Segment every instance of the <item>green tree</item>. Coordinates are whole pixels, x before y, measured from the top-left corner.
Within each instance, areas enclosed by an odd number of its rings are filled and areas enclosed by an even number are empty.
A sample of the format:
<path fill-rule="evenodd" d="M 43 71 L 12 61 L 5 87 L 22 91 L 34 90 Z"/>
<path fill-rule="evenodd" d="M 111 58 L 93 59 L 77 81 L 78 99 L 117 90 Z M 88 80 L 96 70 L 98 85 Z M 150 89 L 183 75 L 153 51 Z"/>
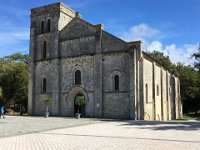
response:
<path fill-rule="evenodd" d="M 87 101 L 83 98 L 76 98 L 75 100 L 75 104 L 78 105 L 78 111 L 77 109 L 78 113 L 77 111 L 78 114 L 80 112 L 80 108 L 81 106 L 86 104 Z"/>
<path fill-rule="evenodd" d="M 51 98 L 47 96 L 45 96 L 43 100 L 43 102 L 45 106 L 45 117 L 48 117 L 49 115 L 49 106 L 53 104 L 54 100 Z"/>
<path fill-rule="evenodd" d="M 186 113 L 189 112 L 195 112 L 196 115 L 199 109 L 200 111 L 200 76 L 196 70 L 190 66 L 186 66 L 180 63 L 178 63 L 176 67 L 177 71 L 179 74 L 180 83 L 180 87 L 183 104 L 183 109 Z"/>
<path fill-rule="evenodd" d="M 15 53 L 8 56 L 5 56 L 4 59 L 6 60 L 18 62 L 23 62 L 28 63 L 28 54 Z"/>
<path fill-rule="evenodd" d="M 12 60 L 13 59 L 7 59 L 10 57 L 6 56 L 8 57 L 1 58 L 0 61 L 0 84 L 3 94 L 1 101 L 3 101 L 5 105 L 9 106 L 13 105 L 16 106 L 16 104 L 20 105 L 20 112 L 22 112 L 22 107 L 25 107 L 25 109 L 27 108 L 28 94 L 28 66 L 21 58 L 21 56 L 18 60 L 17 58 Z"/>
<path fill-rule="evenodd" d="M 175 64 L 174 64 L 170 61 L 169 56 L 164 55 L 164 53 L 160 52 L 154 50 L 153 52 L 148 52 L 148 53 L 152 58 L 163 66 L 167 69 L 174 72 L 175 70 L 175 66 L 176 68 Z"/>
<path fill-rule="evenodd" d="M 192 57 L 194 57 L 196 61 L 195 63 L 194 61 L 194 66 L 198 71 L 200 74 L 200 46 L 199 44 L 198 52 L 193 54 Z"/>

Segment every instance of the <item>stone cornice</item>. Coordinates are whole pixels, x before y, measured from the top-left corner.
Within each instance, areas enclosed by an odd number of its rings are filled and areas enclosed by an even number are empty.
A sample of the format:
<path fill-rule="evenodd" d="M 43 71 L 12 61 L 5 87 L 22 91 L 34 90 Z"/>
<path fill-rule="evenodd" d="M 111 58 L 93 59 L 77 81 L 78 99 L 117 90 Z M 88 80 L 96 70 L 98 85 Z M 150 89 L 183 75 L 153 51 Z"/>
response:
<path fill-rule="evenodd" d="M 31 16 L 37 16 L 45 14 L 58 13 L 62 12 L 62 13 L 66 14 L 71 17 L 73 17 L 71 18 L 75 17 L 76 12 L 62 3 L 58 2 L 60 3 L 55 3 L 48 5 L 36 8 L 31 9 Z"/>

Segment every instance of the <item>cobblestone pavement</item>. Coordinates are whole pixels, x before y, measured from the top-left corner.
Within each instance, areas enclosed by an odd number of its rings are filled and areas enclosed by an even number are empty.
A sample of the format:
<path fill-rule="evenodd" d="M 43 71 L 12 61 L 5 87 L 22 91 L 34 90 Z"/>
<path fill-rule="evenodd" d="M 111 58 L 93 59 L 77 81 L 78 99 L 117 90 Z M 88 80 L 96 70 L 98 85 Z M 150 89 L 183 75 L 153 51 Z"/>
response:
<path fill-rule="evenodd" d="M 51 117 L 47 118 L 41 117 L 34 117 L 22 116 L 24 117 L 16 116 L 6 116 L 5 120 L 4 118 L 0 119 L 0 138 L 3 137 L 17 135 L 28 133 L 38 132 L 56 129 L 69 127 L 83 125 L 95 123 L 99 121 L 99 119 L 91 119 L 85 118 L 80 121 L 74 118 L 58 117 Z"/>
<path fill-rule="evenodd" d="M 32 119 L 32 122 L 46 122 L 47 127 L 50 123 L 48 122 L 56 121 L 53 123 L 57 124 L 56 119 L 60 120 L 59 124 L 65 123 L 66 128 L 58 126 L 60 129 L 53 130 L 49 130 L 49 128 L 42 128 L 46 130 L 42 132 L 35 132 L 26 134 L 18 135 L 13 134 L 13 136 L 5 137 L 0 138 L 0 150 L 69 150 L 102 150 L 106 149 L 111 150 L 134 150 L 166 150 L 200 150 L 200 122 L 167 122 L 145 121 L 117 121 L 111 120 L 89 119 L 83 119 L 77 120 L 70 118 L 51 118 L 47 119 L 34 117 L 18 117 L 22 120 L 27 120 Z M 72 121 L 77 122 L 73 124 L 75 125 L 67 126 L 67 121 L 71 122 Z M 16 125 L 10 120 L 8 124 Z M 1 127 L 2 120 L 0 120 L 0 125 Z M 54 129 L 57 127 L 52 125 Z M 82 125 L 81 122 L 86 122 Z M 0 133 L 3 132 L 1 128 Z M 18 130 L 19 125 L 16 129 Z M 42 126 L 46 124 L 41 124 Z"/>

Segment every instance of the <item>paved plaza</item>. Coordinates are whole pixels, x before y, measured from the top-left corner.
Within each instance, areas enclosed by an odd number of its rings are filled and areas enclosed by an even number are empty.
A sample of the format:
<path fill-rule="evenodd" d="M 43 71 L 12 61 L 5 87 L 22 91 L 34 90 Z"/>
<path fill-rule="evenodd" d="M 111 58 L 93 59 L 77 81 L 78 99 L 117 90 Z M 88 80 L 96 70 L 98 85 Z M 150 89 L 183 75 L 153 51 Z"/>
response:
<path fill-rule="evenodd" d="M 168 122 L 146 121 L 141 121 L 125 120 L 121 121 L 113 120 L 85 118 L 80 119 L 55 117 L 46 118 L 40 117 L 8 117 L 5 119 L 0 119 L 0 150 L 113 150 L 145 150 L 166 150 L 200 150 L 200 122 L 193 121 L 189 122 L 174 121 Z"/>

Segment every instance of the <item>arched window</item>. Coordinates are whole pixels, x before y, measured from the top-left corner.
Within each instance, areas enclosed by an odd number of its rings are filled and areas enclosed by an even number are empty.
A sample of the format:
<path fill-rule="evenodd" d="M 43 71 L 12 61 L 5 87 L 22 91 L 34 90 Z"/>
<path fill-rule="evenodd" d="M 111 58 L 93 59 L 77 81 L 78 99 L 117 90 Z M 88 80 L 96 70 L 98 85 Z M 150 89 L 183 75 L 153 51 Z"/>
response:
<path fill-rule="evenodd" d="M 114 84 L 115 88 L 113 89 L 118 90 L 119 90 L 119 76 L 117 75 L 115 75 L 114 80 Z"/>
<path fill-rule="evenodd" d="M 48 19 L 47 24 L 47 32 L 50 32 L 51 30 L 51 23 L 50 19 Z"/>
<path fill-rule="evenodd" d="M 45 94 L 46 90 L 46 78 L 43 78 L 42 85 L 42 92 L 44 92 Z"/>
<path fill-rule="evenodd" d="M 47 42 L 45 40 L 43 43 L 42 58 L 44 58 L 42 59 L 46 58 L 46 54 L 47 46 Z"/>
<path fill-rule="evenodd" d="M 145 88 L 146 100 L 147 103 L 148 101 L 148 84 L 146 82 Z"/>
<path fill-rule="evenodd" d="M 159 96 L 159 85 L 157 85 L 157 96 Z"/>
<path fill-rule="evenodd" d="M 44 21 L 42 21 L 41 24 L 41 33 L 44 33 Z"/>
<path fill-rule="evenodd" d="M 80 85 L 81 83 L 81 71 L 79 70 L 78 69 L 75 73 L 75 83 L 76 85 Z"/>

